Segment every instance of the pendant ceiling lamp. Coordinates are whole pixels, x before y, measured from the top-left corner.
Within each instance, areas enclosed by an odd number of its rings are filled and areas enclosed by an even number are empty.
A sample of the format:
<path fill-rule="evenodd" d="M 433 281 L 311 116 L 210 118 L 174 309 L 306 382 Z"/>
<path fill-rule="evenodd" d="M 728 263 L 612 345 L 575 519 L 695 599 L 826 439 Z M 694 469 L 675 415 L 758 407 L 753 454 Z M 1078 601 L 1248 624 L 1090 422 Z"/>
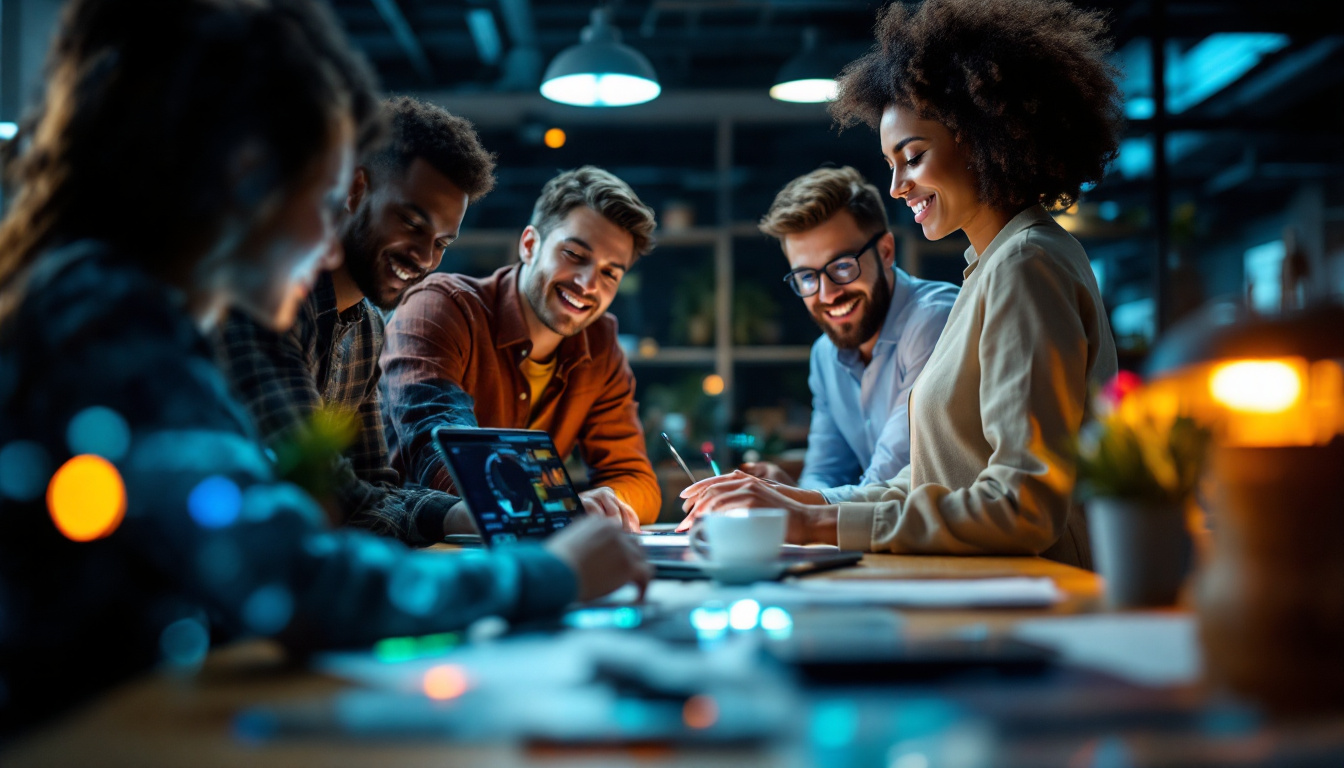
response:
<path fill-rule="evenodd" d="M 607 8 L 597 8 L 592 11 L 590 24 L 582 30 L 580 43 L 559 53 L 546 70 L 540 90 L 544 97 L 558 103 L 590 107 L 618 107 L 643 103 L 656 99 L 662 90 L 650 61 L 638 51 L 620 42 L 620 32 L 609 21 Z"/>
<path fill-rule="evenodd" d="M 808 26 L 803 33 L 803 49 L 784 64 L 769 91 L 770 96 L 776 100 L 799 103 L 814 103 L 831 101 L 836 98 L 836 84 L 835 77 L 842 65 L 831 56 L 826 55 L 819 49 L 817 29 Z"/>

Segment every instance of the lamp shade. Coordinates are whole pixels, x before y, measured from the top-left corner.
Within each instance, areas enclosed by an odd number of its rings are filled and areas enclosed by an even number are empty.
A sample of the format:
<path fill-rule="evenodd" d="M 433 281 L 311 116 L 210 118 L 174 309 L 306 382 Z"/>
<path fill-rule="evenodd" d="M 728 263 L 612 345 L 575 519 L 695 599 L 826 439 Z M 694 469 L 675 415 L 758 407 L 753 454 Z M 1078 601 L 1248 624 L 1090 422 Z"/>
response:
<path fill-rule="evenodd" d="M 1167 400 L 1170 410 L 1182 412 L 1220 426 L 1224 445 L 1258 447 L 1326 445 L 1344 433 L 1344 333 L 1344 305 L 1323 304 L 1273 317 L 1257 316 L 1231 304 L 1211 305 L 1173 328 L 1152 351 L 1147 367 L 1149 397 Z"/>
<path fill-rule="evenodd" d="M 1210 305 L 1173 328 L 1151 352 L 1146 368 L 1148 376 L 1162 376 L 1193 365 L 1237 358 L 1258 358 L 1292 356 L 1314 361 L 1344 358 L 1344 305 L 1327 303 L 1273 317 L 1257 316 L 1232 302 Z"/>
<path fill-rule="evenodd" d="M 776 100 L 798 103 L 815 103 L 835 100 L 837 87 L 835 76 L 844 65 L 834 57 L 827 55 L 818 48 L 816 30 L 810 27 L 804 30 L 803 49 L 782 66 L 768 94 Z"/>
<path fill-rule="evenodd" d="M 610 107 L 627 106 L 647 102 L 657 97 L 662 92 L 655 72 L 649 61 L 638 51 L 621 43 L 619 31 L 608 23 L 605 9 L 593 9 L 590 25 L 582 30 L 580 43 L 560 52 L 546 69 L 540 90 L 543 96 L 558 103 L 590 107 Z"/>

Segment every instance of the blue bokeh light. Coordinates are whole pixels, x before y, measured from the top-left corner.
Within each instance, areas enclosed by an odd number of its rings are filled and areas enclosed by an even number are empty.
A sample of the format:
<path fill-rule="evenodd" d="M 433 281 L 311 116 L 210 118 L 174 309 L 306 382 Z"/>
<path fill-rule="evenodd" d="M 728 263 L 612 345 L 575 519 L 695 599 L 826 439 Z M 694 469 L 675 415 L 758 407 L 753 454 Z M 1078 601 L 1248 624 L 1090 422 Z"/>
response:
<path fill-rule="evenodd" d="M 760 618 L 760 625 L 771 639 L 786 639 L 792 634 L 793 626 L 793 620 L 790 614 L 785 609 L 775 606 L 771 606 L 762 611 Z"/>
<path fill-rule="evenodd" d="M 281 585 L 273 584 L 261 588 L 252 593 L 244 603 L 242 612 L 243 620 L 252 631 L 264 635 L 272 635 L 284 629 L 289 623 L 293 610 L 293 598 L 289 591 Z"/>
<path fill-rule="evenodd" d="M 842 700 L 825 700 L 816 703 L 812 711 L 810 730 L 813 742 L 822 748 L 837 749 L 845 747 L 854 741 L 859 729 L 859 714 L 857 706 L 853 702 Z"/>
<path fill-rule="evenodd" d="M 197 524 L 205 528 L 222 528 L 234 524 L 240 516 L 242 506 L 242 493 L 237 484 L 224 476 L 210 476 L 200 482 L 191 492 L 187 502 L 190 515 Z"/>
<path fill-rule="evenodd" d="M 9 443 L 0 449 L 0 495 L 21 502 L 33 501 L 41 497 L 47 486 L 52 473 L 50 458 L 44 448 L 36 442 L 21 440 Z"/>
<path fill-rule="evenodd" d="M 125 456 L 130 444 L 130 429 L 124 418 L 112 409 L 100 406 L 93 406 L 80 411 L 69 423 L 66 434 L 68 447 L 73 455 L 91 454 L 100 456 L 112 462 L 117 462 Z"/>
<path fill-rule="evenodd" d="M 185 618 L 168 625 L 160 635 L 160 649 L 165 660 L 173 666 L 187 668 L 201 666 L 209 649 L 209 633 L 203 623 L 193 618 Z"/>
<path fill-rule="evenodd" d="M 404 612 L 414 616 L 427 616 L 436 606 L 439 596 L 439 590 L 437 582 L 433 575 L 410 561 L 396 569 L 392 574 L 387 586 L 389 599 L 395 606 Z"/>

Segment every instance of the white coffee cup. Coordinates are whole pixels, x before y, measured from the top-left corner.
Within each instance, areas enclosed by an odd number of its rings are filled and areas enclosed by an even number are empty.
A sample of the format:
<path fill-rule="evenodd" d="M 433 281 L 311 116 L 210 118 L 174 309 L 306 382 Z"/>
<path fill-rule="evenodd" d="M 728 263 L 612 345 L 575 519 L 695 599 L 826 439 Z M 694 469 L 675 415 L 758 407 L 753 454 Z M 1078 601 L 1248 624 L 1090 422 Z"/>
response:
<path fill-rule="evenodd" d="M 739 565 L 771 562 L 778 557 L 786 536 L 787 518 L 786 510 L 770 508 L 731 509 L 699 517 L 692 531 L 689 539 L 692 549 L 703 558 L 720 565 Z"/>

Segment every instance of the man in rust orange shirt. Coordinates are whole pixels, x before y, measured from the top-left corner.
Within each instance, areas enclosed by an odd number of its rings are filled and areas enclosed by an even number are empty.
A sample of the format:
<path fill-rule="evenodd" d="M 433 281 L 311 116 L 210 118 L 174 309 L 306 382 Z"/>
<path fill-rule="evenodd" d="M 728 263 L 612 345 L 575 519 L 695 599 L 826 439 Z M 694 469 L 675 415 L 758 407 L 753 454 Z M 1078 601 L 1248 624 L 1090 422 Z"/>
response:
<path fill-rule="evenodd" d="M 651 250 L 655 216 L 624 181 L 599 168 L 587 166 L 560 174 L 546 184 L 517 246 L 521 261 L 480 279 L 444 273 L 433 274 L 408 291 L 388 326 L 381 363 L 387 387 L 386 410 L 392 464 L 410 482 L 437 489 L 450 489 L 451 479 L 429 436 L 438 424 L 547 430 L 564 456 L 577 446 L 590 471 L 591 489 L 580 494 L 588 511 L 619 518 L 630 531 L 657 518 L 662 498 L 647 454 L 635 400 L 633 372 L 617 342 L 617 320 L 606 312 L 622 280 L 637 259 Z"/>

